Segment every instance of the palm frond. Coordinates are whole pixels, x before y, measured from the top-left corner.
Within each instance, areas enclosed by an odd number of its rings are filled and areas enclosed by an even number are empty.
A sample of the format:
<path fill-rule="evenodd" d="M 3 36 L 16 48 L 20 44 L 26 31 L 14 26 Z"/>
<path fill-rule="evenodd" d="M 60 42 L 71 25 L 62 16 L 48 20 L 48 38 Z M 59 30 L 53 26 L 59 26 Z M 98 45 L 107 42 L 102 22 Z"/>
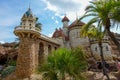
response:
<path fill-rule="evenodd" d="M 98 17 L 94 17 L 96 18 L 92 18 L 87 24 L 83 25 L 83 26 L 80 32 L 80 36 L 83 37 L 87 37 L 88 35 L 87 31 L 88 31 L 90 27 L 93 27 L 93 23 L 97 22 L 98 21 Z"/>

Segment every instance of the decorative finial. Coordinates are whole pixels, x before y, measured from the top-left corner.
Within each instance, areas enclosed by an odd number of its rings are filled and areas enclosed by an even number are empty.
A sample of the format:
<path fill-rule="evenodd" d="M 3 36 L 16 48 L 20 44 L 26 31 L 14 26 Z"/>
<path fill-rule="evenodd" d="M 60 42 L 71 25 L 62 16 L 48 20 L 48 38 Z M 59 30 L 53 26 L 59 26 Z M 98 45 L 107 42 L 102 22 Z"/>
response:
<path fill-rule="evenodd" d="M 31 2 L 29 2 L 29 8 L 30 10 L 30 6 Z"/>

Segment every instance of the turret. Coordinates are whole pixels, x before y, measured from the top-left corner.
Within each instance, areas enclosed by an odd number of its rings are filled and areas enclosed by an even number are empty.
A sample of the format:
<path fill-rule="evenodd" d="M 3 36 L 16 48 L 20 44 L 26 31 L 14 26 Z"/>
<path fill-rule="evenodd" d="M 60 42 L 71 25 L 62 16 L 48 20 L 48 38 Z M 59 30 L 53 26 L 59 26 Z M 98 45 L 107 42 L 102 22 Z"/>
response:
<path fill-rule="evenodd" d="M 67 37 L 68 35 L 68 24 L 69 20 L 66 16 L 66 14 L 62 20 L 63 24 L 63 32 Z"/>
<path fill-rule="evenodd" d="M 36 21 L 36 18 L 32 13 L 31 9 L 29 8 L 24 14 L 21 20 L 22 21 L 21 24 L 23 26 L 35 27 L 36 22 L 35 24 Z"/>
<path fill-rule="evenodd" d="M 27 78 L 31 76 L 35 71 L 38 64 L 38 56 L 39 46 L 38 42 L 41 35 L 40 34 L 40 29 L 35 26 L 36 24 L 36 19 L 37 19 L 32 13 L 31 9 L 29 8 L 24 14 L 22 18 L 21 19 L 21 25 L 16 27 L 14 31 L 15 35 L 19 37 L 20 41 L 19 50 L 17 61 L 16 70 L 15 69 L 16 78 L 15 80 L 21 79 L 23 78 Z"/>
<path fill-rule="evenodd" d="M 66 16 L 66 14 L 62 20 L 63 23 L 63 27 L 68 27 L 68 24 L 69 20 Z"/>

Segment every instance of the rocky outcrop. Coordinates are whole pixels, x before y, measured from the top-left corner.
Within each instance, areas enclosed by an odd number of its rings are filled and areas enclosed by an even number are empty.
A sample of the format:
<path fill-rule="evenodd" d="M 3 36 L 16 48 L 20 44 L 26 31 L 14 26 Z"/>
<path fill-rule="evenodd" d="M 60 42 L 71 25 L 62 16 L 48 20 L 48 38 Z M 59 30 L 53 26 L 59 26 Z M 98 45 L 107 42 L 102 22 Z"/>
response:
<path fill-rule="evenodd" d="M 18 51 L 17 47 L 14 47 L 18 44 L 16 43 L 6 43 L 4 44 L 0 44 L 0 64 L 2 65 L 6 64 L 6 61 L 10 59 L 15 59 L 16 61 L 17 57 Z"/>

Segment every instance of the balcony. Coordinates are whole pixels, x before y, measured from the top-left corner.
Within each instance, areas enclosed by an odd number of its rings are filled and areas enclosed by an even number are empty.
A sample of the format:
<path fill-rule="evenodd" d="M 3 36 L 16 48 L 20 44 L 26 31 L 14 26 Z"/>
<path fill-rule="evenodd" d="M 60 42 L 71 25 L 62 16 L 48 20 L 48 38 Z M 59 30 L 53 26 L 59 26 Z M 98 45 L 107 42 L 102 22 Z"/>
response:
<path fill-rule="evenodd" d="M 36 27 L 24 26 L 17 26 L 16 28 L 15 26 L 15 31 L 20 30 L 26 30 L 35 31 L 40 33 L 41 30 L 40 29 Z"/>

